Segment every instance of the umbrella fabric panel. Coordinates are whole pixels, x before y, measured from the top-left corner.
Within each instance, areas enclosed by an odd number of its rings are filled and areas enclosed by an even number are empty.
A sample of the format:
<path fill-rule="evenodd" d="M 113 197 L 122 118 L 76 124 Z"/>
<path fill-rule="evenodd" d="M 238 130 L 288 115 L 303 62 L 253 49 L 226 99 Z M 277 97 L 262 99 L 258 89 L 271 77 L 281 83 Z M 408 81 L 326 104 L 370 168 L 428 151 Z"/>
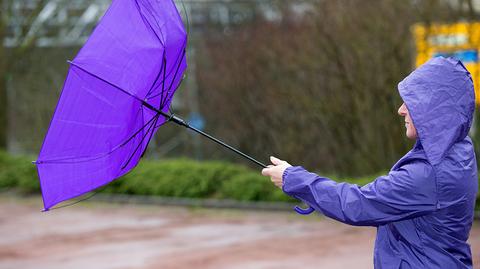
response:
<path fill-rule="evenodd" d="M 186 66 L 185 50 L 187 39 L 183 24 L 173 1 L 133 0 L 114 0 L 110 7 L 87 42 L 73 61 L 58 104 L 39 156 L 37 164 L 45 207 L 47 209 L 59 202 L 81 195 L 107 183 L 126 173 L 136 166 L 154 133 L 166 119 L 157 110 L 167 113 L 174 93 L 181 82 Z"/>
<path fill-rule="evenodd" d="M 170 91 L 172 95 L 176 85 L 172 85 L 171 81 L 182 76 L 186 66 L 185 52 L 186 36 L 182 23 L 172 1 L 151 1 L 115 0 L 85 45 L 80 51 L 74 61 L 78 65 L 99 77 L 138 97 L 143 100 L 150 95 L 156 95 L 165 99 L 165 92 Z"/>
<path fill-rule="evenodd" d="M 153 131 L 155 119 L 155 113 L 145 111 L 140 101 L 121 91 L 117 88 L 87 73 L 75 66 L 71 66 L 64 88 L 70 89 L 63 91 L 37 163 L 46 208 L 60 201 L 77 196 L 106 183 L 127 172 L 136 165 L 146 145 L 146 139 Z"/>
<path fill-rule="evenodd" d="M 78 160 L 87 157 L 95 157 L 101 154 L 108 154 L 130 137 L 132 130 L 141 128 L 144 124 L 142 107 L 140 102 L 110 85 L 96 78 L 76 67 L 72 66 L 67 77 L 64 88 L 70 89 L 63 91 L 45 141 L 39 156 L 39 162 L 58 161 L 66 159 Z"/>
<path fill-rule="evenodd" d="M 123 161 L 125 150 L 113 152 L 112 154 L 102 156 L 98 158 L 84 162 L 44 163 L 37 166 L 42 192 L 44 207 L 47 210 L 58 203 L 81 195 L 110 182 L 117 177 L 118 170 L 117 165 Z"/>

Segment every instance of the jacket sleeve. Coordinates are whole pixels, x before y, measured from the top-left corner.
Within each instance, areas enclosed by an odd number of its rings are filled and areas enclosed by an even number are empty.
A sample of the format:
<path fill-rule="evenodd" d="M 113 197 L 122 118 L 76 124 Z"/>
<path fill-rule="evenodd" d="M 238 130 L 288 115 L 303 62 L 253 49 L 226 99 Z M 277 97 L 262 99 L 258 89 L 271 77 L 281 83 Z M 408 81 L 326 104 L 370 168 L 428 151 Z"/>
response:
<path fill-rule="evenodd" d="M 355 184 L 338 183 L 329 179 L 307 171 L 302 167 L 297 166 L 286 168 L 283 177 L 283 191 L 287 194 L 304 202 L 325 215 L 347 224 L 361 226 L 376 226 L 395 221 L 416 217 L 430 213 L 436 210 L 437 202 L 436 181 L 433 168 L 430 164 L 423 162 L 415 162 L 407 164 L 384 176 L 379 177 L 372 182 L 362 187 Z"/>

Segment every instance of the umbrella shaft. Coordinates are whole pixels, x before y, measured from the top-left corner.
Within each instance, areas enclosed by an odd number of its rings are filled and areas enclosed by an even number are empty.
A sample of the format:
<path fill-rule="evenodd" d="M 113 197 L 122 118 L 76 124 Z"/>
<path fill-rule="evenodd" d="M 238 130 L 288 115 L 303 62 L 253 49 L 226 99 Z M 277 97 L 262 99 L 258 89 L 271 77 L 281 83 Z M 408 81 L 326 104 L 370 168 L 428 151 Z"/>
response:
<path fill-rule="evenodd" d="M 147 102 L 143 101 L 144 106 L 158 113 L 167 119 L 167 121 L 171 121 L 177 124 L 185 127 L 199 134 L 230 150 L 247 159 L 262 167 L 262 168 L 266 168 L 267 166 L 261 162 L 246 154 L 233 147 L 218 139 L 194 127 L 189 125 L 186 121 L 172 114 L 168 114 L 154 107 Z"/>
<path fill-rule="evenodd" d="M 263 168 L 266 168 L 267 166 L 259 161 L 248 155 L 225 143 L 224 142 L 213 137 L 208 134 L 204 133 L 204 132 L 193 127 L 189 125 L 186 127 L 206 137 L 220 145 L 221 145 L 240 155 L 245 158 L 255 163 Z"/>

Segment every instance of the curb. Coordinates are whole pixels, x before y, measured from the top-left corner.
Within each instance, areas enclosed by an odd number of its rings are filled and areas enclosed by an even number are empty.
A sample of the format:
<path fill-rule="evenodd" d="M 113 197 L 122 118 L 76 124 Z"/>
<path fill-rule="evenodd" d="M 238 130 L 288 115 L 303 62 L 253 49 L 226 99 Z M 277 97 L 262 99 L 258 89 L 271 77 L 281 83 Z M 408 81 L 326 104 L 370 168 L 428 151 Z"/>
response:
<path fill-rule="evenodd" d="M 295 205 L 290 203 L 282 202 L 262 202 L 242 201 L 222 199 L 201 199 L 183 198 L 167 197 L 151 196 L 135 195 L 113 194 L 98 194 L 88 200 L 92 201 L 96 201 L 112 203 L 129 204 L 165 205 L 172 206 L 195 207 L 213 208 L 234 209 L 243 209 L 269 211 L 292 211 Z"/>
<path fill-rule="evenodd" d="M 296 204 L 283 202 L 263 202 L 259 201 L 255 202 L 249 201 L 243 201 L 224 199 L 200 199 L 186 198 L 166 197 L 139 195 L 111 194 L 103 194 L 99 193 L 87 200 L 112 203 L 127 204 L 163 205 L 173 206 L 192 207 L 217 208 L 228 209 L 242 209 L 266 211 L 292 211 Z M 480 209 L 474 212 L 474 220 L 480 220 Z"/>

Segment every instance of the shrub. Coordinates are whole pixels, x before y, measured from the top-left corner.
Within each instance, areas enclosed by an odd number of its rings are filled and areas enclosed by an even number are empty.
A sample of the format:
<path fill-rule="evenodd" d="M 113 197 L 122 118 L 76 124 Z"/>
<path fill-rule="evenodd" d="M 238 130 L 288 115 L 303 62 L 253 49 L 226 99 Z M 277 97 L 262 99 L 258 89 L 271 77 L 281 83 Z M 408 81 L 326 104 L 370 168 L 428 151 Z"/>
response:
<path fill-rule="evenodd" d="M 220 196 L 222 198 L 232 199 L 244 201 L 255 201 L 264 200 L 269 197 L 273 187 L 271 183 L 264 177 L 263 177 L 257 173 L 251 172 L 247 172 L 249 173 L 238 174 L 227 180 L 222 183 L 219 190 Z"/>
<path fill-rule="evenodd" d="M 0 190 L 8 189 L 16 186 L 17 185 L 17 181 L 14 176 L 15 175 L 11 175 L 11 170 L 10 168 L 14 163 L 12 159 L 9 155 L 2 151 L 0 151 Z"/>
<path fill-rule="evenodd" d="M 4 152 L 0 152 L 0 190 L 10 189 L 15 187 L 19 190 L 24 193 L 32 193 L 39 192 L 40 188 L 39 183 L 37 177 L 35 166 L 30 162 L 34 159 L 25 156 L 17 157 L 12 156 Z"/>
<path fill-rule="evenodd" d="M 273 201 L 296 202 L 296 200 L 284 194 L 280 189 L 275 187 L 266 177 L 261 176 L 259 171 L 249 169 L 243 166 L 221 161 L 206 161 L 202 162 L 186 159 L 172 159 L 159 161 L 149 160 L 142 160 L 137 167 L 129 173 L 107 185 L 103 192 L 139 195 L 152 195 L 168 197 L 205 198 L 232 199 L 242 201 Z M 13 188 L 24 194 L 36 193 L 40 192 L 40 188 L 36 168 L 31 162 L 34 158 L 26 156 L 12 156 L 0 150 L 0 191 L 8 190 Z M 357 184 L 361 186 L 373 181 L 377 176 L 338 180 Z M 476 202 L 477 210 L 480 210 L 480 195 Z M 332 176 L 333 180 L 339 177 Z"/>
<path fill-rule="evenodd" d="M 132 172 L 117 180 L 108 191 L 111 192 L 118 192 L 130 194 L 151 195 L 178 197 L 203 198 L 209 198 L 218 196 L 217 191 L 222 182 L 237 174 L 249 172 L 246 167 L 220 162 L 201 162 L 185 159 L 176 159 L 178 160 L 150 161 L 146 160 L 141 162 Z"/>

